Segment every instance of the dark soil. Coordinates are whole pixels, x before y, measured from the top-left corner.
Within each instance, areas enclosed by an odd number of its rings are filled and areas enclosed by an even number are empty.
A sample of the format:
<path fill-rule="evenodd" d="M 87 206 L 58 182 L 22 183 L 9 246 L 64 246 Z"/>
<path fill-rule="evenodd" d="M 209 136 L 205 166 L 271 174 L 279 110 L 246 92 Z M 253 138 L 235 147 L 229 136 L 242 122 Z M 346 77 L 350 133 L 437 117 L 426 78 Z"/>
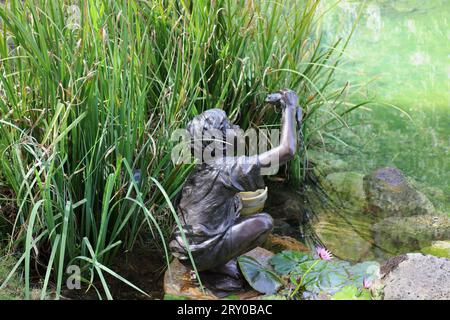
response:
<path fill-rule="evenodd" d="M 17 208 L 14 202 L 4 199 L 12 199 L 15 197 L 13 193 L 10 189 L 0 187 L 0 198 L 2 199 L 0 207 L 0 241 L 2 234 L 7 234 L 10 230 L 12 225 L 11 221 L 14 221 L 17 212 Z"/>
<path fill-rule="evenodd" d="M 163 279 L 166 268 L 166 264 L 164 254 L 157 250 L 146 248 L 134 248 L 131 253 L 119 255 L 116 259 L 116 261 L 111 269 L 118 274 L 148 294 L 149 296 L 143 294 L 116 278 L 108 275 L 104 272 L 105 277 L 112 295 L 115 300 L 162 299 L 164 295 L 163 288 Z M 66 299 L 83 300 L 95 300 L 99 299 L 95 289 L 91 288 L 86 293 L 86 287 L 79 290 L 65 290 L 62 294 Z M 99 280 L 95 285 L 102 295 L 103 300 L 107 298 L 103 293 L 102 286 Z"/>

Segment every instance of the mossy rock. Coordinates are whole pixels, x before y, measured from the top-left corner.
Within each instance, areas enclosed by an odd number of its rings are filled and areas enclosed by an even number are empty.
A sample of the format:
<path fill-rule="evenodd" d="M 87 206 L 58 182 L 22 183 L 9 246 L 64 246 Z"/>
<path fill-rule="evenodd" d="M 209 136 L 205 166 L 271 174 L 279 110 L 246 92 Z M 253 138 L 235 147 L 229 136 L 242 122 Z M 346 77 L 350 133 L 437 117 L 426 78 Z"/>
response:
<path fill-rule="evenodd" d="M 399 169 L 391 167 L 387 167 L 378 169 L 364 177 L 363 187 L 367 198 L 369 211 L 379 217 L 404 216 L 427 215 L 431 215 L 436 213 L 434 206 L 428 198 L 414 186 L 404 174 Z"/>
<path fill-rule="evenodd" d="M 450 240 L 445 240 L 447 241 L 436 241 L 432 242 L 431 246 L 426 247 L 421 250 L 422 253 L 432 255 L 438 257 L 449 258 L 450 260 Z"/>

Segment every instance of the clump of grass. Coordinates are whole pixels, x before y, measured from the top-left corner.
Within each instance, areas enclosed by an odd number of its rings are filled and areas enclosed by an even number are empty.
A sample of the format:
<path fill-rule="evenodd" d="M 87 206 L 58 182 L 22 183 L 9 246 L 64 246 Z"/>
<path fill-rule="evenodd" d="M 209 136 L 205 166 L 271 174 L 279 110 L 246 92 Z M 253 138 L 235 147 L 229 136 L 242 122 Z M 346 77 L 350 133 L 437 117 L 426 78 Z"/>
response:
<path fill-rule="evenodd" d="M 21 252 L 21 257 L 3 283 L 3 289 L 15 272 L 23 265 L 25 299 L 30 297 L 30 269 L 36 264 L 44 267 L 42 298 L 51 283 L 59 299 L 66 277 L 65 268 L 73 263 L 81 267 L 83 282 L 90 286 L 99 281 L 103 290 L 98 290 L 99 297 L 113 298 L 104 274 L 115 277 L 140 290 L 108 267 L 119 251 L 130 251 L 138 239 L 151 237 L 169 261 L 166 241 L 177 218 L 171 202 L 192 167 L 187 165 L 174 165 L 169 157 L 174 142 L 170 140 L 171 131 L 184 125 L 188 119 L 208 108 L 220 107 L 244 127 L 278 124 L 279 116 L 273 109 L 266 108 L 262 102 L 268 92 L 288 87 L 298 92 L 305 112 L 303 131 L 304 142 L 302 151 L 290 168 L 292 182 L 298 186 L 305 177 L 306 151 L 314 137 L 329 135 L 324 128 L 336 122 L 345 127 L 342 116 L 359 106 L 345 104 L 342 99 L 343 89 L 331 89 L 333 74 L 345 43 L 338 42 L 328 47 L 323 46 L 318 31 L 320 0 L 294 1 L 162 1 L 97 0 L 83 1 L 11 1 L 0 6 L 0 179 L 11 191 L 18 211 L 11 222 L 9 250 Z M 133 174 L 139 168 L 142 180 L 133 180 Z"/>

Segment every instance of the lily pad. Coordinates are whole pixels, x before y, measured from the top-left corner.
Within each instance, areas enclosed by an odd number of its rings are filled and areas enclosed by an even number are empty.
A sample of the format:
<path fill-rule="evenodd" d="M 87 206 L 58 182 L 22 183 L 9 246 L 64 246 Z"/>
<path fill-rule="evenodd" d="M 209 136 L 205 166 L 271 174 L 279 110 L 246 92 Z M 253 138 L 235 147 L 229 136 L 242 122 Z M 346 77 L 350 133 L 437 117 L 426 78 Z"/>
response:
<path fill-rule="evenodd" d="M 301 271 L 300 275 L 304 277 L 303 282 L 306 290 L 312 293 L 318 294 L 324 292 L 331 294 L 334 293 L 344 286 L 350 283 L 350 276 L 346 268 L 349 264 L 346 262 L 340 261 L 332 262 L 317 260 L 299 266 L 298 270 Z"/>
<path fill-rule="evenodd" d="M 300 285 L 303 298 L 316 298 L 322 296 L 331 297 L 349 286 L 353 286 L 358 290 L 363 290 L 363 282 L 365 280 L 370 282 L 379 278 L 379 272 L 380 268 L 378 263 L 369 261 L 353 265 L 346 261 L 336 259 L 330 260 L 319 260 L 308 254 L 290 251 L 285 251 L 272 257 L 270 261 L 276 272 L 281 275 L 288 275 L 291 281 L 295 286 Z"/>
<path fill-rule="evenodd" d="M 281 287 L 283 285 L 283 281 L 272 271 L 268 269 L 263 267 L 257 260 L 251 257 L 247 256 L 242 256 L 238 258 L 239 266 L 245 278 L 252 288 L 259 292 L 264 294 L 271 295 L 275 294 Z"/>
<path fill-rule="evenodd" d="M 294 270 L 300 264 L 309 260 L 312 260 L 312 256 L 310 254 L 301 252 L 286 250 L 272 257 L 269 262 L 273 266 L 275 271 L 279 274 L 284 275 L 288 274 Z"/>
<path fill-rule="evenodd" d="M 339 291 L 332 296 L 331 299 L 334 300 L 371 300 L 371 295 L 369 290 L 365 289 L 360 289 L 355 286 L 351 285 L 343 287 L 340 291 Z"/>

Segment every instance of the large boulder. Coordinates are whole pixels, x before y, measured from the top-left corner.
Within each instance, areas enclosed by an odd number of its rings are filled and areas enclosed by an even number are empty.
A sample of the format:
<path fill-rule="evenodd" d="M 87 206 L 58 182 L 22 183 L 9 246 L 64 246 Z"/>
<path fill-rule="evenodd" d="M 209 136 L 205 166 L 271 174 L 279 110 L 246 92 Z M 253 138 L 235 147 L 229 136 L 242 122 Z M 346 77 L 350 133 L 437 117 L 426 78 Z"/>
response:
<path fill-rule="evenodd" d="M 421 215 L 423 216 L 399 217 L 392 217 L 386 218 L 375 224 L 372 229 L 377 247 L 381 249 L 381 253 L 386 253 L 392 255 L 419 250 L 430 245 L 432 241 L 443 240 L 450 239 L 450 218 L 445 215 Z"/>
<path fill-rule="evenodd" d="M 450 299 L 450 260 L 448 259 L 435 257 L 430 255 L 425 255 L 418 253 L 409 253 L 409 254 L 393 258 L 385 263 L 382 267 L 382 279 L 381 281 L 384 286 L 384 300 L 446 300 Z"/>
<path fill-rule="evenodd" d="M 377 170 L 365 176 L 363 185 L 365 193 L 367 197 L 368 205 L 369 210 L 376 215 L 384 217 L 389 216 L 400 216 L 427 215 L 433 214 L 435 210 L 434 206 L 426 196 L 415 188 L 413 186 L 399 169 L 390 167 L 386 167 Z"/>

